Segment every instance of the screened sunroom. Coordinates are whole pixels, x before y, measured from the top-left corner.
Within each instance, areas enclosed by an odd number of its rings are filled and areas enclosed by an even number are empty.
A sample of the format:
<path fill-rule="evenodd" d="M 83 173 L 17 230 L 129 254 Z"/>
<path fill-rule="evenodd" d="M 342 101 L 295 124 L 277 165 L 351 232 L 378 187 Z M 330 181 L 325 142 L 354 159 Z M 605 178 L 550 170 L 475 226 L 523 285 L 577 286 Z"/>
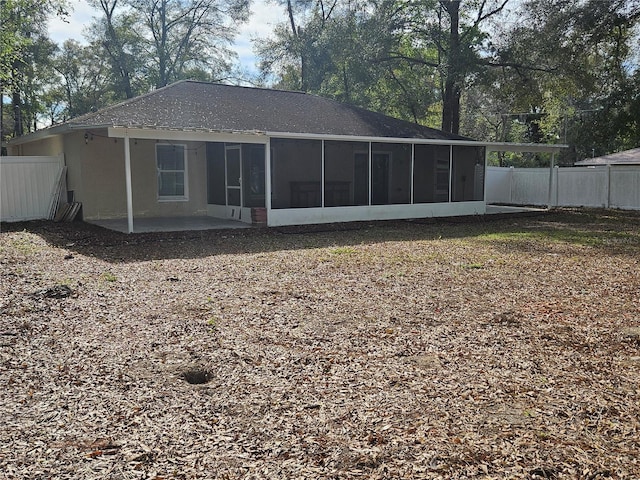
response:
<path fill-rule="evenodd" d="M 209 142 L 207 146 L 207 194 L 210 215 L 256 223 L 256 217 L 271 226 L 280 225 L 350 221 L 484 213 L 485 147 L 472 144 L 430 143 L 396 139 L 392 142 L 385 139 L 295 138 L 274 136 L 266 139 L 264 144 Z"/>

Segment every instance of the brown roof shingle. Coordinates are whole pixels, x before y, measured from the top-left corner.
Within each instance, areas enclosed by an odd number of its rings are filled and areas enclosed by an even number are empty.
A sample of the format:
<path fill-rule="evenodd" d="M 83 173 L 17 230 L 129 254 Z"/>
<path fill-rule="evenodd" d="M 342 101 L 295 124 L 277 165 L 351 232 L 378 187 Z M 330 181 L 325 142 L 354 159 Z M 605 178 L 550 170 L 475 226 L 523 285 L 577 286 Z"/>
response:
<path fill-rule="evenodd" d="M 466 138 L 391 117 L 314 95 L 298 92 L 226 85 L 192 81 L 181 81 L 152 92 L 68 121 L 68 126 L 106 126 L 139 127 L 170 129 L 189 129 L 231 132 L 269 132 L 409 138 L 438 139 L 462 139 Z"/>

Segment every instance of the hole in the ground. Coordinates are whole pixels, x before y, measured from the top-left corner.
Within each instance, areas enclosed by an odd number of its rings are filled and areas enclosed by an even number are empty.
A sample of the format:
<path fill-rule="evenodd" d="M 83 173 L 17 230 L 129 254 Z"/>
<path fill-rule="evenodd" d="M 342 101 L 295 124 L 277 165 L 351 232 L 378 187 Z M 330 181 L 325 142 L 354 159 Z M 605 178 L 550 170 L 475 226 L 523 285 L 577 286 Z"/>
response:
<path fill-rule="evenodd" d="M 199 384 L 205 384 L 211 380 L 211 375 L 209 371 L 202 369 L 190 369 L 182 372 L 182 378 L 190 384 L 198 385 Z"/>

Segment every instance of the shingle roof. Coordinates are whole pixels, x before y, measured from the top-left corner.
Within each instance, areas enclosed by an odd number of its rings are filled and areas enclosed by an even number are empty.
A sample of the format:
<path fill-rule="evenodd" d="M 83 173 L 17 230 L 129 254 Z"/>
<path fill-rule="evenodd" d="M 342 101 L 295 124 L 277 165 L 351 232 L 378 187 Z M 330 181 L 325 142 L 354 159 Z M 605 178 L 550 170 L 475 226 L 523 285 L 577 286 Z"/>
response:
<path fill-rule="evenodd" d="M 409 138 L 440 139 L 465 139 L 467 138 L 422 126 L 314 95 L 298 92 L 235 86 L 192 81 L 181 81 L 152 92 L 68 121 L 68 126 L 108 126 L 174 129 L 188 129 L 230 132 L 269 132 Z"/>
<path fill-rule="evenodd" d="M 587 159 L 581 161 L 575 162 L 574 166 L 592 166 L 612 164 L 640 164 L 640 148 L 633 149 L 615 153 L 609 155 Z"/>

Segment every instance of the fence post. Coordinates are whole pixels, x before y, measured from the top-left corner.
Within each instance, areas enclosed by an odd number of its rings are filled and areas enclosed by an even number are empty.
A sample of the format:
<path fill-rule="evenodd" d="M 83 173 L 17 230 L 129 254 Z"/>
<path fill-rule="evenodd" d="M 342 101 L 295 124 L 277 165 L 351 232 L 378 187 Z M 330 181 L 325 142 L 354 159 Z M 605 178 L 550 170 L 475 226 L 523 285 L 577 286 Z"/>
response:
<path fill-rule="evenodd" d="M 553 201 L 552 197 L 553 189 L 553 177 L 555 158 L 555 153 L 554 151 L 551 155 L 549 175 L 548 201 L 548 207 L 550 210 L 553 206 Z"/>
<path fill-rule="evenodd" d="M 514 173 L 514 167 L 510 165 L 509 170 L 509 193 L 508 204 L 512 204 L 514 203 L 513 198 L 513 193 Z"/>
<path fill-rule="evenodd" d="M 605 208 L 610 208 L 611 200 L 611 164 L 607 162 L 606 169 L 606 201 Z"/>

